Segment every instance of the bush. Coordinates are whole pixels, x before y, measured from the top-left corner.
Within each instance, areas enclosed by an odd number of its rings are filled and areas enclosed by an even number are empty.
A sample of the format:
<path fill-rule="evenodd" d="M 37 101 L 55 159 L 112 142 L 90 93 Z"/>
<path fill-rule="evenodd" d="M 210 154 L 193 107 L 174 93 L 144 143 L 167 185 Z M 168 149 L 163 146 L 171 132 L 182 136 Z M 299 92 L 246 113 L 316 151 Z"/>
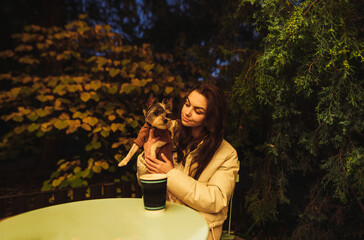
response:
<path fill-rule="evenodd" d="M 0 155 L 2 159 L 19 156 L 25 146 L 33 152 L 39 150 L 39 139 L 61 138 L 61 145 L 67 145 L 67 141 L 80 146 L 70 150 L 60 147 L 66 151 L 66 156 L 58 161 L 58 168 L 43 185 L 43 190 L 70 186 L 75 187 L 86 185 L 95 174 L 115 171 L 115 167 L 129 149 L 139 129 L 143 124 L 142 108 L 149 92 L 162 96 L 184 96 L 186 84 L 175 72 L 175 66 L 172 55 L 154 53 L 149 43 L 139 46 L 123 44 L 120 34 L 112 32 L 109 25 L 97 25 L 92 27 L 87 24 L 85 15 L 80 15 L 79 19 L 70 23 L 63 28 L 57 27 L 45 28 L 33 25 L 24 27 L 24 32 L 12 36 L 18 45 L 13 49 L 1 52 L 0 57 L 7 72 L 3 72 L 0 77 L 2 87 L 0 94 L 1 118 L 3 129 L 0 146 Z"/>

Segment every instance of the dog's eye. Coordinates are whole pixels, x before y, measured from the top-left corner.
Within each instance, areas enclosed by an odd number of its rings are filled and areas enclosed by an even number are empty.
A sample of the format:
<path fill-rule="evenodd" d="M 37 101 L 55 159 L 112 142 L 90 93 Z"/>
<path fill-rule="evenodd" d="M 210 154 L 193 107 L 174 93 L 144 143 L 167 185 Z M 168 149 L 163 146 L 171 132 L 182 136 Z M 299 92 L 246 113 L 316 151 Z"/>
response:
<path fill-rule="evenodd" d="M 155 111 L 152 113 L 156 116 L 160 115 L 159 114 L 159 111 Z"/>

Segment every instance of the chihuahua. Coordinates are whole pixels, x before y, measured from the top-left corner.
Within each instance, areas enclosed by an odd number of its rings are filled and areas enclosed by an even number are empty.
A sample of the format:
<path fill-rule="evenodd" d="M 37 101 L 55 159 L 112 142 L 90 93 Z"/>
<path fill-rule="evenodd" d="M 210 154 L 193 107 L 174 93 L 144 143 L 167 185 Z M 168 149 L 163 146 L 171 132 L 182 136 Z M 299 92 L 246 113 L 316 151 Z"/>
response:
<path fill-rule="evenodd" d="M 173 139 L 175 130 L 178 124 L 176 120 L 172 120 L 169 116 L 172 112 L 172 98 L 168 99 L 164 99 L 162 102 L 158 102 L 156 97 L 151 93 L 148 98 L 145 109 L 143 109 L 143 113 L 145 117 L 145 122 L 146 122 L 139 132 L 137 137 L 127 155 L 123 160 L 119 162 L 118 167 L 126 166 L 133 156 L 139 149 L 143 147 L 144 143 L 148 141 L 150 129 L 154 127 L 154 136 L 160 138 L 157 142 L 152 145 L 151 150 L 151 156 L 154 158 L 162 159 L 161 155 L 162 153 L 172 162 L 172 154 L 173 146 L 172 139 Z M 158 154 L 156 154 L 158 148 L 160 148 Z"/>

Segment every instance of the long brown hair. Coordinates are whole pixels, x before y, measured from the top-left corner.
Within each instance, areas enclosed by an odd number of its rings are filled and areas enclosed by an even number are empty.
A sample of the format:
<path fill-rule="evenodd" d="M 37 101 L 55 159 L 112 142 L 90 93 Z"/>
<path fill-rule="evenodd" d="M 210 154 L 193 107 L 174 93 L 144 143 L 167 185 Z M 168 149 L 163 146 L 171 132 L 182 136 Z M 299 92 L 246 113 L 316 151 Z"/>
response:
<path fill-rule="evenodd" d="M 183 124 L 180 124 L 178 134 L 176 139 L 177 161 L 184 164 L 186 156 L 192 151 L 197 148 L 197 145 L 202 141 L 201 145 L 199 145 L 196 153 L 193 157 L 193 162 L 198 162 L 198 166 L 194 178 L 197 180 L 210 161 L 223 140 L 224 134 L 224 123 L 226 115 L 227 107 L 225 96 L 221 89 L 214 85 L 208 83 L 204 83 L 193 90 L 204 96 L 207 100 L 206 117 L 204 123 L 204 128 L 200 138 L 196 139 L 193 138 L 191 132 L 191 128 L 183 126 Z M 189 152 L 185 152 L 188 148 Z"/>

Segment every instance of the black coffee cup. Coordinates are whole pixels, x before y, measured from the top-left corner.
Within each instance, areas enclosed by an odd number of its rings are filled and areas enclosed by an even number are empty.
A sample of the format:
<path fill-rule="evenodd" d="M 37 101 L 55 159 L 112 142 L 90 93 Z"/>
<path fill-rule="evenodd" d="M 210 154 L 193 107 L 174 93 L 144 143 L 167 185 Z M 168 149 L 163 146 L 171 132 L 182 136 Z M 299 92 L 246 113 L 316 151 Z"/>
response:
<path fill-rule="evenodd" d="M 151 211 L 156 212 L 165 210 L 166 200 L 167 177 L 167 175 L 165 174 L 145 174 L 140 177 L 140 181 L 142 186 L 144 207 L 146 211 Z"/>

